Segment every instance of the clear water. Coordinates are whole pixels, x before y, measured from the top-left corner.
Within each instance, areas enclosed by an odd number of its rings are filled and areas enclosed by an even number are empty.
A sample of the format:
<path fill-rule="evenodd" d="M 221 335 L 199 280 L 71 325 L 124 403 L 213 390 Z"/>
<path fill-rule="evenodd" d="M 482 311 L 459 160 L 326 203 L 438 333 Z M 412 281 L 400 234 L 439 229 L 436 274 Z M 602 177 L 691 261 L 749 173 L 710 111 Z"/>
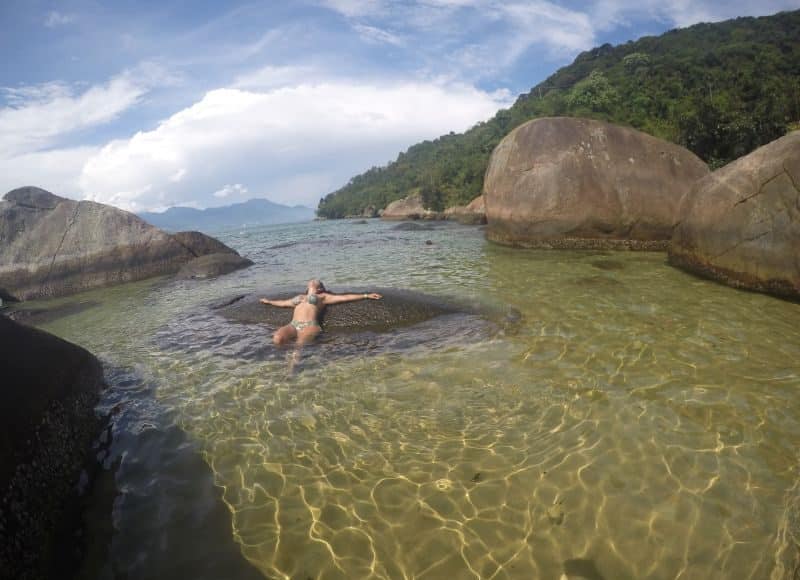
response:
<path fill-rule="evenodd" d="M 222 529 L 255 567 L 270 578 L 791 578 L 797 553 L 798 445 L 800 434 L 800 305 L 699 280 L 667 266 L 664 254 L 518 251 L 487 244 L 480 229 L 448 225 L 420 232 L 396 231 L 393 223 L 328 222 L 228 232 L 219 237 L 256 262 L 255 267 L 210 282 L 142 282 L 70 299 L 98 301 L 102 304 L 51 323 L 46 328 L 99 354 L 113 371 L 101 408 L 121 407 L 112 454 L 117 464 L 112 539 L 105 567 L 135 577 L 176 577 L 190 563 L 235 577 L 190 517 L 213 502 L 193 486 L 207 468 L 185 459 L 202 454 L 232 516 L 232 529 Z M 397 287 L 517 307 L 525 319 L 519 326 L 470 332 L 463 321 L 444 320 L 380 336 L 364 335 L 340 350 L 333 334 L 303 353 L 298 373 L 286 370 L 292 352 L 273 349 L 267 328 L 230 324 L 208 312 L 208 304 L 238 293 L 302 287 L 310 277 L 321 277 L 331 289 Z"/>

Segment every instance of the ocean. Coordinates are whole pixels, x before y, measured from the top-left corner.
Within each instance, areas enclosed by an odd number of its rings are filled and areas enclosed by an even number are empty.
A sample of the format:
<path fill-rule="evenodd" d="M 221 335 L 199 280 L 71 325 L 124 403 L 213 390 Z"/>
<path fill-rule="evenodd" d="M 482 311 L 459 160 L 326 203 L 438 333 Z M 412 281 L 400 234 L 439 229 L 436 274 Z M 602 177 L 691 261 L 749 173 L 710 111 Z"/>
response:
<path fill-rule="evenodd" d="M 97 409 L 113 416 L 112 437 L 103 475 L 86 501 L 87 541 L 92 549 L 81 573 L 86 578 L 521 578 L 784 578 L 798 555 L 800 404 L 800 305 L 715 284 L 669 267 L 662 253 L 515 250 L 487 243 L 480 228 L 438 223 L 403 231 L 394 222 L 339 220 L 225 231 L 214 235 L 255 262 L 254 267 L 212 280 L 150 280 L 54 301 L 85 304 L 42 328 L 90 349 L 103 360 L 110 385 Z M 321 278 L 333 292 L 396 288 L 518 312 L 515 322 L 501 325 L 476 315 L 436 319 L 414 326 L 345 336 L 327 332 L 292 369 L 293 350 L 273 347 L 267 326 L 232 323 L 209 307 L 241 293 L 302 292 L 309 278 Z"/>

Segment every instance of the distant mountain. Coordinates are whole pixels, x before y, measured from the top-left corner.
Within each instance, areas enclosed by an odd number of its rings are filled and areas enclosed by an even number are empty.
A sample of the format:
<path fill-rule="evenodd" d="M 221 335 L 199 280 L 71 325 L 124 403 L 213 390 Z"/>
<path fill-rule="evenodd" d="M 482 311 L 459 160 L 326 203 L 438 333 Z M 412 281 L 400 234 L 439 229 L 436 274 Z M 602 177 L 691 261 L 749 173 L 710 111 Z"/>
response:
<path fill-rule="evenodd" d="M 245 202 L 201 210 L 188 207 L 173 207 L 161 213 L 144 212 L 137 215 L 154 226 L 171 231 L 196 230 L 205 232 L 238 227 L 309 221 L 315 217 L 314 209 L 302 206 L 287 206 L 275 203 L 265 199 L 252 199 Z"/>

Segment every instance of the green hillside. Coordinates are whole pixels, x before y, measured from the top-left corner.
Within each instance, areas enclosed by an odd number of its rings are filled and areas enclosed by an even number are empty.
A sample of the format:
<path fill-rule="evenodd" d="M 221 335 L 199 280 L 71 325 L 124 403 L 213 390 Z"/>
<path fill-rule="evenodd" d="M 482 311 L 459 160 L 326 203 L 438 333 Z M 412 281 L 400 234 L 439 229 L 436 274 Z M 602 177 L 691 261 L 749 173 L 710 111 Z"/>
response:
<path fill-rule="evenodd" d="M 414 145 L 386 167 L 375 167 L 353 179 L 344 187 L 320 200 L 318 215 L 334 219 L 359 213 L 370 205 L 380 209 L 392 201 L 420 190 L 429 208 L 436 210 L 466 203 L 481 193 L 484 173 L 493 147 L 513 128 L 530 119 L 545 116 L 577 116 L 594 118 L 630 126 L 685 146 L 716 168 L 796 128 L 800 117 L 800 10 L 758 18 L 743 18 L 670 31 L 658 37 L 646 37 L 614 47 L 608 44 L 580 54 L 572 64 L 563 68 L 519 98 L 511 108 L 461 134 L 450 134 Z"/>

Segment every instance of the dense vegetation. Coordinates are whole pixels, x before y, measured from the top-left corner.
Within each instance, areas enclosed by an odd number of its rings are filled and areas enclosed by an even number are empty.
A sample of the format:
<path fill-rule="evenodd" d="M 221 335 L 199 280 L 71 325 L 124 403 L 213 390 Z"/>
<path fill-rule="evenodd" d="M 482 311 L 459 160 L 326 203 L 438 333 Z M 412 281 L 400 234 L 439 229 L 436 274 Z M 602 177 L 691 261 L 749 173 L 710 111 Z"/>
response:
<path fill-rule="evenodd" d="M 450 134 L 414 145 L 386 167 L 375 167 L 351 179 L 346 186 L 320 200 L 318 214 L 323 217 L 338 218 L 361 213 L 366 207 L 383 208 L 390 202 L 419 191 L 428 207 L 438 211 L 448 206 L 465 204 L 481 193 L 484 173 L 493 148 L 511 129 L 528 120 L 544 116 L 579 116 L 605 120 L 633 127 L 687 147 L 715 168 L 779 137 L 798 125 L 800 118 L 800 10 L 759 18 L 742 18 L 715 24 L 700 24 L 618 46 L 604 45 L 579 55 L 575 61 L 518 98 L 514 105 L 462 134 Z"/>

